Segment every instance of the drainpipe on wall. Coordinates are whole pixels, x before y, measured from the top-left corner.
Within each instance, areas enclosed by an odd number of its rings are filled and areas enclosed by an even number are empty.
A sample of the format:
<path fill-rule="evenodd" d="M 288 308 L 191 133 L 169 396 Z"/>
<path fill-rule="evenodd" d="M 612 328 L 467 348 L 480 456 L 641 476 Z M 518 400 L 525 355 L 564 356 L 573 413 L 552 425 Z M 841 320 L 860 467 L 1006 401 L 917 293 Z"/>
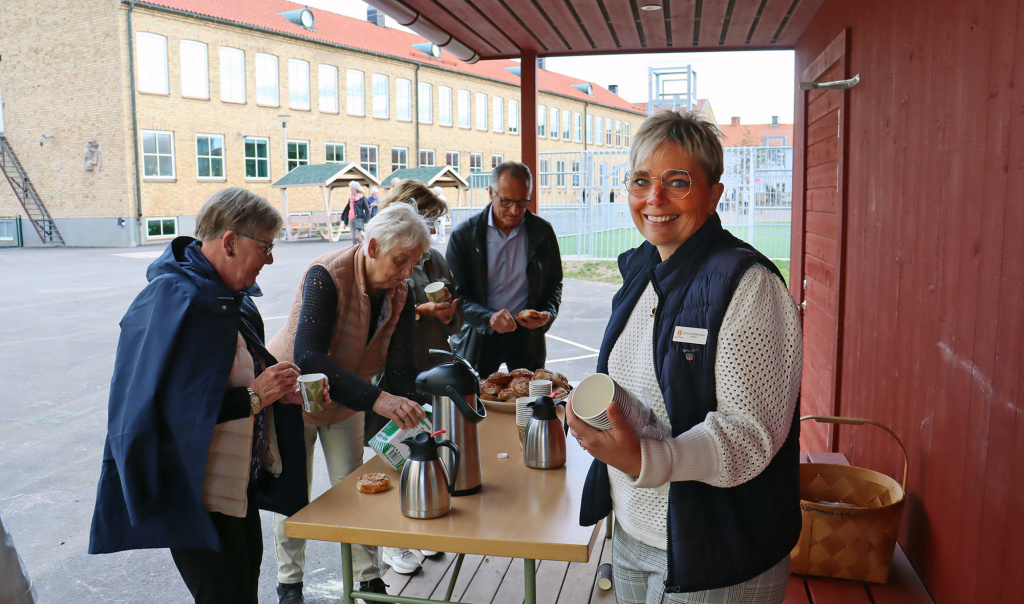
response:
<path fill-rule="evenodd" d="M 131 246 L 141 245 L 142 235 L 142 221 L 141 178 L 139 156 L 139 138 L 137 118 L 135 73 L 134 64 L 132 13 L 136 0 L 130 0 L 129 5 L 127 21 L 129 60 L 131 105 L 133 140 L 132 148 L 134 152 L 135 187 L 136 215 L 131 233 L 132 237 Z"/>
<path fill-rule="evenodd" d="M 417 63 L 414 74 L 413 97 L 415 101 L 411 110 L 411 114 L 414 124 L 415 132 L 414 137 L 415 147 L 414 152 L 417 159 L 415 166 L 420 167 L 419 159 L 420 139 L 420 125 L 418 117 L 418 109 L 419 105 L 418 98 L 418 73 L 422 64 Z"/>

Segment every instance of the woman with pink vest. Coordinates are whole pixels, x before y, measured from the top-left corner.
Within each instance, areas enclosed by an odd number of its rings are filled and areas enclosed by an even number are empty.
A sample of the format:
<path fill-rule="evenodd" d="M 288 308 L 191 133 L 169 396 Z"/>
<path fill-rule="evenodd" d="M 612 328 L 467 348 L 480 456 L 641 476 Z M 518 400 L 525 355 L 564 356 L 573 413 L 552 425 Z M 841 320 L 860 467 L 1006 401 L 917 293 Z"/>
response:
<path fill-rule="evenodd" d="M 425 413 L 413 397 L 426 403 L 429 398 L 415 393 L 415 313 L 412 304 L 406 304 L 408 289 L 406 281 L 431 242 L 426 224 L 413 207 L 404 203 L 385 208 L 367 226 L 363 244 L 325 254 L 311 263 L 296 294 L 287 323 L 270 342 L 269 349 L 281 359 L 294 360 L 304 373 L 326 373 L 334 400 L 320 412 L 304 413 L 308 484 L 311 493 L 313 452 L 318 438 L 321 443 L 332 486 L 362 464 L 364 413 L 373 412 L 395 421 L 404 428 L 412 428 Z M 305 541 L 285 536 L 283 515 L 275 515 L 275 530 L 278 558 L 279 603 L 301 604 Z M 353 546 L 354 578 L 362 592 L 386 593 L 377 562 L 377 548 Z M 391 392 L 380 389 L 373 381 L 383 371 Z"/>

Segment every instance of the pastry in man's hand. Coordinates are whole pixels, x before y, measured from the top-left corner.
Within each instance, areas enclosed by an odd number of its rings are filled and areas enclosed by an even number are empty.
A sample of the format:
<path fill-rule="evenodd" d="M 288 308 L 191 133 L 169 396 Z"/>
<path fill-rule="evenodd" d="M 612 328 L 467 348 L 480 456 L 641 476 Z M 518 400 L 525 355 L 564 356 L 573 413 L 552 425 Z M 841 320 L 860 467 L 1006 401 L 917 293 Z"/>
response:
<path fill-rule="evenodd" d="M 538 311 L 531 309 L 526 309 L 521 311 L 517 314 L 517 318 L 521 320 L 530 319 L 537 319 L 541 318 L 542 314 Z"/>
<path fill-rule="evenodd" d="M 512 378 L 512 377 L 509 373 L 497 371 L 488 376 L 487 381 L 503 386 L 508 385 Z"/>
<path fill-rule="evenodd" d="M 376 493 L 381 492 L 390 488 L 390 479 L 385 473 L 369 473 L 360 476 L 357 481 L 357 491 L 365 493 Z"/>

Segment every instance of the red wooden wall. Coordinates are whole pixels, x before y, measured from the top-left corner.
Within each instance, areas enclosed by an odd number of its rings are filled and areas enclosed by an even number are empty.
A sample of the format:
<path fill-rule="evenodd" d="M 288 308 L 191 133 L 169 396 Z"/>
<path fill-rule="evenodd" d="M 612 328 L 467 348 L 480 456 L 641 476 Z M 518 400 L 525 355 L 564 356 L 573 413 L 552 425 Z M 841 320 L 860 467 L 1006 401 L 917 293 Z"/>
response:
<path fill-rule="evenodd" d="M 867 417 L 885 423 L 904 439 L 910 456 L 909 496 L 900 541 L 937 602 L 1024 603 L 1024 403 L 1024 66 L 1024 6 L 1017 0 L 894 2 L 890 0 L 827 0 L 796 47 L 797 75 L 846 27 L 849 33 L 849 74 L 861 74 L 862 82 L 849 92 L 846 168 L 846 249 L 840 395 L 842 415 Z M 838 448 L 848 453 L 852 463 L 899 475 L 899 453 L 887 435 L 870 427 L 843 427 L 837 434 Z M 796 132 L 804 132 L 806 113 L 798 109 Z"/>

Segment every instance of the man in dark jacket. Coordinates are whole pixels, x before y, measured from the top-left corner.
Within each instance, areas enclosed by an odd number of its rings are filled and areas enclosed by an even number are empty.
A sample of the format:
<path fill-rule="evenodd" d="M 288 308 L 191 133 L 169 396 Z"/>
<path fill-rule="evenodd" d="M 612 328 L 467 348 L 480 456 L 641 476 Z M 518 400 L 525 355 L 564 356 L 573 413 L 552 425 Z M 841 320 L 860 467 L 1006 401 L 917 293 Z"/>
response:
<path fill-rule="evenodd" d="M 446 255 L 465 314 L 465 322 L 461 331 L 451 339 L 454 349 L 472 363 L 483 378 L 496 370 L 504 361 L 510 370 L 517 368 L 538 369 L 544 365 L 546 358 L 545 334 L 555 319 L 561 302 L 562 276 L 561 260 L 556 237 L 551 224 L 527 210 L 532 189 L 532 177 L 526 165 L 516 162 L 505 162 L 493 169 L 489 191 L 492 203 L 480 213 L 458 226 L 452 234 Z"/>

